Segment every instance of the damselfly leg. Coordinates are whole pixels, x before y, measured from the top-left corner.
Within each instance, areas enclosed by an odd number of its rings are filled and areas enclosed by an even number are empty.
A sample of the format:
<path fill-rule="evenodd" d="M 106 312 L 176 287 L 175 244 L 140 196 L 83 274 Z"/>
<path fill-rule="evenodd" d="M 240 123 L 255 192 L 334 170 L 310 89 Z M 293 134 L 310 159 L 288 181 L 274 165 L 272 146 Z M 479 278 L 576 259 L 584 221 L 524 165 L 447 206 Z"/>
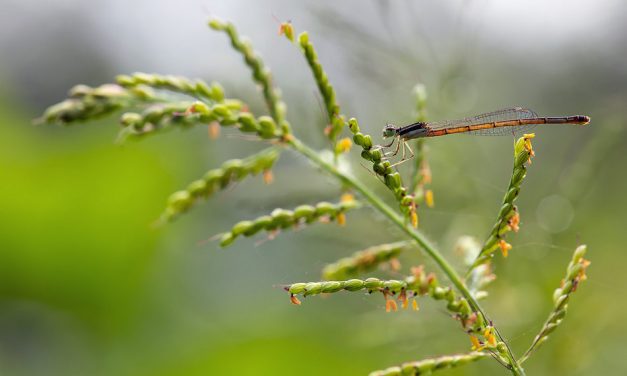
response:
<path fill-rule="evenodd" d="M 409 145 L 408 145 L 406 140 L 399 136 L 395 136 L 392 142 L 386 145 L 378 145 L 379 148 L 384 151 L 382 159 L 389 161 L 393 157 L 397 156 L 400 151 L 401 153 L 401 159 L 392 164 L 391 167 L 397 166 L 413 158 L 415 155 L 413 151 Z M 393 151 L 385 151 L 393 146 L 396 141 L 396 145 Z M 410 156 L 407 156 L 407 151 L 409 151 Z"/>
<path fill-rule="evenodd" d="M 398 161 L 395 163 L 391 165 L 391 167 L 395 167 L 404 163 L 405 162 L 410 160 L 415 157 L 415 155 L 413 151 L 407 142 L 407 141 L 399 137 L 399 144 L 402 144 L 402 158 Z M 406 155 L 406 151 L 409 151 L 410 155 L 408 158 Z"/>

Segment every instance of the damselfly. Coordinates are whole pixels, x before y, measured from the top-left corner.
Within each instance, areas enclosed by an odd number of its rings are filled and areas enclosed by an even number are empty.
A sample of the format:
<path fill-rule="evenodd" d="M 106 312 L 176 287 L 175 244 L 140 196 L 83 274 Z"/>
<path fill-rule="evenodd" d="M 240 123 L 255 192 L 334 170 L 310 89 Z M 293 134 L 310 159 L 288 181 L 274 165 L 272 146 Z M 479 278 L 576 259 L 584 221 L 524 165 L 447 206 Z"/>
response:
<path fill-rule="evenodd" d="M 418 122 L 400 127 L 389 124 L 383 129 L 383 138 L 393 137 L 392 142 L 387 145 L 382 145 L 382 148 L 390 148 L 398 140 L 394 153 L 387 153 L 391 156 L 396 156 L 402 146 L 402 159 L 397 164 L 415 156 L 406 141 L 417 138 L 432 137 L 461 133 L 480 135 L 499 135 L 518 134 L 540 124 L 577 124 L 584 125 L 590 123 L 590 117 L 581 115 L 556 117 L 541 117 L 531 110 L 519 107 L 515 107 L 483 114 L 463 119 L 433 122 Z M 409 158 L 404 157 L 406 149 L 412 154 Z"/>

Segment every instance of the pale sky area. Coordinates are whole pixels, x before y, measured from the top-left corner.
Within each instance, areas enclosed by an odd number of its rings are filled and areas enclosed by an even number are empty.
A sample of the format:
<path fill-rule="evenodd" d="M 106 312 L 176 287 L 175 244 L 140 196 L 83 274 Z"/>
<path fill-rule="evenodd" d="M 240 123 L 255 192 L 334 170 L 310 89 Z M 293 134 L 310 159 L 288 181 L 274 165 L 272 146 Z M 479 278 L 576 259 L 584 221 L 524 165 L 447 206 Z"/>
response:
<path fill-rule="evenodd" d="M 616 57 L 625 55 L 625 48 L 616 50 L 624 38 L 622 26 L 627 6 L 617 0 L 502 1 L 486 0 L 444 1 L 397 1 L 393 2 L 350 0 L 339 2 L 309 1 L 210 1 L 188 0 L 177 1 L 125 0 L 91 1 L 69 0 L 44 1 L 38 0 L 5 0 L 0 13 L 0 75 L 23 87 L 38 87 L 37 93 L 59 92 L 53 85 L 67 87 L 77 82 L 99 83 L 110 78 L 101 75 L 110 68 L 110 75 L 138 71 L 168 73 L 236 82 L 247 72 L 223 36 L 209 31 L 206 22 L 212 14 L 235 22 L 242 34 L 250 37 L 285 89 L 298 87 L 307 73 L 298 53 L 277 35 L 279 20 L 291 20 L 297 31 L 308 30 L 329 73 L 342 91 L 364 90 L 363 77 L 370 77 L 373 68 L 380 77 L 399 75 L 395 68 L 402 57 L 424 62 L 424 66 L 415 65 L 417 74 L 397 81 L 426 81 L 451 64 L 461 62 L 475 71 L 505 55 L 518 57 L 523 62 L 531 58 L 535 67 L 546 71 L 559 70 L 581 56 Z M 375 55 L 359 55 L 361 40 L 361 53 L 366 53 L 364 48 L 375 41 L 390 48 Z M 55 69 L 56 79 L 43 78 L 45 69 Z M 464 96 L 469 107 L 475 103 L 472 93 Z M 409 86 L 397 88 L 403 92 L 410 90 Z M 353 30 L 352 34 L 345 34 L 344 29 Z M 295 69 L 279 69 L 287 65 Z"/>

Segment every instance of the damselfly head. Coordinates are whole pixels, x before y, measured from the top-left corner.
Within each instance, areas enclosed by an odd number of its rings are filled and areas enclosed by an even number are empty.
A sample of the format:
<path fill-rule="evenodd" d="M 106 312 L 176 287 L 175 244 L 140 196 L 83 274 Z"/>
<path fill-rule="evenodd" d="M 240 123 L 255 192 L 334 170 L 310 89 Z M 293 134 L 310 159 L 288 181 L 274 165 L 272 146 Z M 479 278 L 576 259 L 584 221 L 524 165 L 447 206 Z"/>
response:
<path fill-rule="evenodd" d="M 390 124 L 386 124 L 386 125 L 383 130 L 383 137 L 386 138 L 394 137 L 397 133 L 397 129 L 394 125 Z"/>

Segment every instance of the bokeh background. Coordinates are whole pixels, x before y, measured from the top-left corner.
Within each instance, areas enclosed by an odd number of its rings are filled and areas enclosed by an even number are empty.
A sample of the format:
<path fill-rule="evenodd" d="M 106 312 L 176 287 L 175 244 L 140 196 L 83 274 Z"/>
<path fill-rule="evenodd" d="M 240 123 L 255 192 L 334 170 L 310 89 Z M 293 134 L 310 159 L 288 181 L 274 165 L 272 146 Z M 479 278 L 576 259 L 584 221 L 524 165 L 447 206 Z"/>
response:
<path fill-rule="evenodd" d="M 327 147 L 321 131 L 325 120 L 311 75 L 298 49 L 277 36 L 278 20 L 291 19 L 297 31 L 308 30 L 347 115 L 357 117 L 365 131 L 378 135 L 385 122 L 402 123 L 413 120 L 413 85 L 423 83 L 428 89 L 428 117 L 433 120 L 459 117 L 515 105 L 527 106 L 544 115 L 586 114 L 594 119 L 589 127 L 555 127 L 537 130 L 536 153 L 518 202 L 522 218 L 521 231 L 508 237 L 514 247 L 508 259 L 496 258 L 497 277 L 485 305 L 518 354 L 523 352 L 550 311 L 552 291 L 559 283 L 574 247 L 581 242 L 589 244 L 589 280 L 577 291 L 564 324 L 525 365 L 529 375 L 625 374 L 627 287 L 625 240 L 627 108 L 627 3 L 618 0 L 554 1 L 298 1 L 154 1 L 4 0 L 0 18 L 0 375 L 355 375 L 432 355 L 468 351 L 469 341 L 438 303 L 423 301 L 421 312 L 385 313 L 382 297 L 348 293 L 308 299 L 295 308 L 278 285 L 319 279 L 320 267 L 356 250 L 403 237 L 368 208 L 349 214 L 347 226 L 317 225 L 298 232 L 286 232 L 274 240 L 243 239 L 224 251 L 204 241 L 238 220 L 267 213 L 274 208 L 338 199 L 339 186 L 296 155 L 285 152 L 275 170 L 275 184 L 266 187 L 258 177 L 227 190 L 167 227 L 152 229 L 168 195 L 227 159 L 246 156 L 263 145 L 227 135 L 210 141 L 204 127 L 155 137 L 120 147 L 112 143 L 118 128 L 114 118 L 68 128 L 30 124 L 46 107 L 63 99 L 71 85 L 109 83 L 116 74 L 138 71 L 183 75 L 222 82 L 229 96 L 243 98 L 258 113 L 264 113 L 263 103 L 240 57 L 231 50 L 225 36 L 205 27 L 210 14 L 232 20 L 262 54 L 283 91 L 294 132 L 317 148 Z M 450 137 L 428 140 L 436 208 L 420 210 L 422 230 L 462 269 L 452 247 L 460 235 L 486 236 L 493 223 L 512 168 L 512 137 Z M 496 362 L 487 360 L 441 374 L 457 375 L 506 374 Z M 354 158 L 353 171 L 388 200 L 391 196 Z M 429 262 L 421 253 L 403 256 L 403 267 Z"/>

